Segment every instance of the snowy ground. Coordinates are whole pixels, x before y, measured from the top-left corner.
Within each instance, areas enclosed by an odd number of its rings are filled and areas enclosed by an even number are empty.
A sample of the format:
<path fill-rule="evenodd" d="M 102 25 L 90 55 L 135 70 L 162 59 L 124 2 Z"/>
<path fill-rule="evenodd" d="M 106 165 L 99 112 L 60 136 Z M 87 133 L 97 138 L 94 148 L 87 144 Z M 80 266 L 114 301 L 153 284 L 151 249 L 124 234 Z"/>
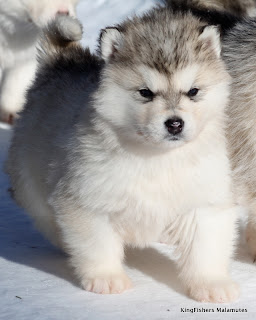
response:
<path fill-rule="evenodd" d="M 13 202 L 8 191 L 8 179 L 0 169 L 0 319 L 9 320 L 74 320 L 79 319 L 100 320 L 126 320 L 186 319 L 256 319 L 256 306 L 255 302 L 256 288 L 256 268 L 248 254 L 242 235 L 237 255 L 232 267 L 232 273 L 235 280 L 241 285 L 242 291 L 239 301 L 222 307 L 247 309 L 248 313 L 217 313 L 217 305 L 199 304 L 186 297 L 178 279 L 174 263 L 171 259 L 171 251 L 164 245 L 157 244 L 145 250 L 129 250 L 127 256 L 126 269 L 134 284 L 134 288 L 121 295 L 102 296 L 86 292 L 80 289 L 67 265 L 65 255 L 54 248 L 34 229 L 32 223 L 23 212 Z M 96 0 L 92 1 L 84 0 L 79 6 L 78 13 L 84 24 L 85 32 L 83 43 L 94 49 L 99 29 L 117 22 L 124 17 L 134 12 L 138 13 L 150 7 L 155 2 L 151 0 Z M 5 158 L 11 133 L 10 128 L 0 124 L 0 165 L 1 169 Z M 183 313 L 180 308 L 212 308 L 216 313 Z"/>

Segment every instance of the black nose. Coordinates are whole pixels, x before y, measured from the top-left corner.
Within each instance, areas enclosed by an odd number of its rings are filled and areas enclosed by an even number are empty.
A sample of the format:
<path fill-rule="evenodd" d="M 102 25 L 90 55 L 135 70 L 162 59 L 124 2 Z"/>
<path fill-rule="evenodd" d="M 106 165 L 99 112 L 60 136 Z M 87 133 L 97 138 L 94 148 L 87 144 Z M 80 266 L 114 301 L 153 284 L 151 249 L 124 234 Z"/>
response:
<path fill-rule="evenodd" d="M 181 119 L 176 117 L 174 118 L 169 119 L 165 122 L 165 126 L 167 127 L 169 133 L 173 135 L 177 135 L 177 134 L 181 133 L 184 127 L 184 121 Z"/>

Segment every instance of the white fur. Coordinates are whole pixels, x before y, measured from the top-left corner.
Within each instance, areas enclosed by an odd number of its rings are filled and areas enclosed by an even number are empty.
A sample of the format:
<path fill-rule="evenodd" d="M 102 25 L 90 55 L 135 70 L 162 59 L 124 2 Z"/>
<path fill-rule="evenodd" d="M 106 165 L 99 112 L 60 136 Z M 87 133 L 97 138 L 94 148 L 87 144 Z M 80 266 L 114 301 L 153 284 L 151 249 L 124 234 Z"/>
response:
<path fill-rule="evenodd" d="M 0 104 L 0 120 L 4 121 L 8 121 L 10 116 L 16 117 L 18 112 L 22 110 L 25 100 L 26 89 L 30 86 L 33 80 L 37 64 L 36 59 L 36 47 L 40 29 L 46 26 L 49 21 L 54 18 L 58 11 L 68 11 L 70 15 L 75 16 L 75 6 L 78 0 L 0 0 L 0 67 L 3 73 L 3 77 L 1 81 Z"/>
<path fill-rule="evenodd" d="M 190 89 L 198 87 L 196 78 L 199 68 L 199 66 L 197 65 L 192 65 L 194 66 L 189 66 L 180 70 L 175 75 L 173 81 L 174 87 L 175 85 L 176 90 L 187 93 Z"/>
<path fill-rule="evenodd" d="M 207 27 L 206 26 L 200 37 L 201 40 L 205 42 L 206 42 L 207 45 L 213 47 L 213 48 L 215 51 L 217 56 L 219 57 L 221 53 L 220 36 L 219 31 L 218 33 L 217 27 L 213 26 Z"/>
<path fill-rule="evenodd" d="M 65 39 L 72 41 L 77 41 L 81 40 L 82 36 L 82 26 L 78 21 L 78 20 L 72 18 L 69 19 L 68 20 L 66 16 L 59 15 L 61 16 L 57 16 L 53 23 L 55 23 L 55 27 L 56 25 L 58 32 L 61 34 L 59 35 Z"/>
<path fill-rule="evenodd" d="M 120 32 L 115 28 L 108 28 L 104 30 L 103 29 L 101 36 L 101 54 L 105 61 L 108 61 L 112 55 L 115 51 L 116 50 L 118 50 L 122 44 L 122 36 Z"/>
<path fill-rule="evenodd" d="M 164 91 L 168 91 L 169 82 L 165 75 L 162 74 L 157 70 L 144 66 L 140 66 L 139 69 L 140 72 L 144 81 L 143 85 L 141 86 L 144 88 L 150 88 L 153 92 L 157 92 L 159 90 Z"/>

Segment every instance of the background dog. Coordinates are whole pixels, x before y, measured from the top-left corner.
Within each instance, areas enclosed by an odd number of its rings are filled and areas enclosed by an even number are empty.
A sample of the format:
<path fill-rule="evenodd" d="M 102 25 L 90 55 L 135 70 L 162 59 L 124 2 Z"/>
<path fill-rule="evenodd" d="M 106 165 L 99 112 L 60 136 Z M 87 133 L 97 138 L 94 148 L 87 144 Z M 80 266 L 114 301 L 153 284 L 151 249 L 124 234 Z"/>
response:
<path fill-rule="evenodd" d="M 21 111 L 25 101 L 25 94 L 26 90 L 32 82 L 36 69 L 36 46 L 40 31 L 46 24 L 58 14 L 75 16 L 75 6 L 79 0 L 12 0 L 0 0 L 0 67 L 2 74 L 2 78 L 0 92 L 0 120 L 7 122 L 12 123 L 13 119 L 17 117 L 17 112 Z"/>
<path fill-rule="evenodd" d="M 247 228 L 247 240 L 249 247 L 254 259 L 256 258 L 256 195 L 255 191 L 256 187 L 256 174 L 255 170 L 256 164 L 256 131 L 255 127 L 256 119 L 256 94 L 255 90 L 256 82 L 256 58 L 255 53 L 256 39 L 256 20 L 248 19 L 236 25 L 223 39 L 223 56 L 232 77 L 232 84 L 231 99 L 228 111 L 229 124 L 227 132 L 234 176 L 234 186 L 237 201 L 249 209 L 249 218 Z"/>
<path fill-rule="evenodd" d="M 239 17 L 254 16 L 256 15 L 256 1 L 254 0 L 165 0 L 164 2 L 167 4 L 172 6 L 175 5 L 181 6 L 186 5 L 194 7 L 203 9 L 207 9 L 220 10 L 228 12 Z"/>

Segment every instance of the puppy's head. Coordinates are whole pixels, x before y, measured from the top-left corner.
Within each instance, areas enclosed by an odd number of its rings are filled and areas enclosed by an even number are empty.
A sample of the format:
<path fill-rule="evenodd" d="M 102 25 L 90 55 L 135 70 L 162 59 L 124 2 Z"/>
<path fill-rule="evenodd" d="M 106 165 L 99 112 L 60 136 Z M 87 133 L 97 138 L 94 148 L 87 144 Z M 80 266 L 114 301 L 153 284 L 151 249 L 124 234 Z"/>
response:
<path fill-rule="evenodd" d="M 229 78 L 220 56 L 220 42 L 218 30 L 214 27 L 205 25 L 190 14 L 173 14 L 169 11 L 164 9 L 156 9 L 141 18 L 136 17 L 115 28 L 108 28 L 103 30 L 100 41 L 100 50 L 105 63 L 100 89 L 98 95 L 98 112 L 119 131 L 120 136 L 124 136 L 131 141 L 153 146 L 168 148 L 178 147 L 196 138 L 204 129 L 210 121 L 215 121 L 223 115 L 223 110 L 227 102 L 229 92 L 228 88 Z"/>
<path fill-rule="evenodd" d="M 21 0 L 32 21 L 40 28 L 45 27 L 50 20 L 54 19 L 56 15 L 63 15 L 76 16 L 75 8 L 79 0 Z"/>

